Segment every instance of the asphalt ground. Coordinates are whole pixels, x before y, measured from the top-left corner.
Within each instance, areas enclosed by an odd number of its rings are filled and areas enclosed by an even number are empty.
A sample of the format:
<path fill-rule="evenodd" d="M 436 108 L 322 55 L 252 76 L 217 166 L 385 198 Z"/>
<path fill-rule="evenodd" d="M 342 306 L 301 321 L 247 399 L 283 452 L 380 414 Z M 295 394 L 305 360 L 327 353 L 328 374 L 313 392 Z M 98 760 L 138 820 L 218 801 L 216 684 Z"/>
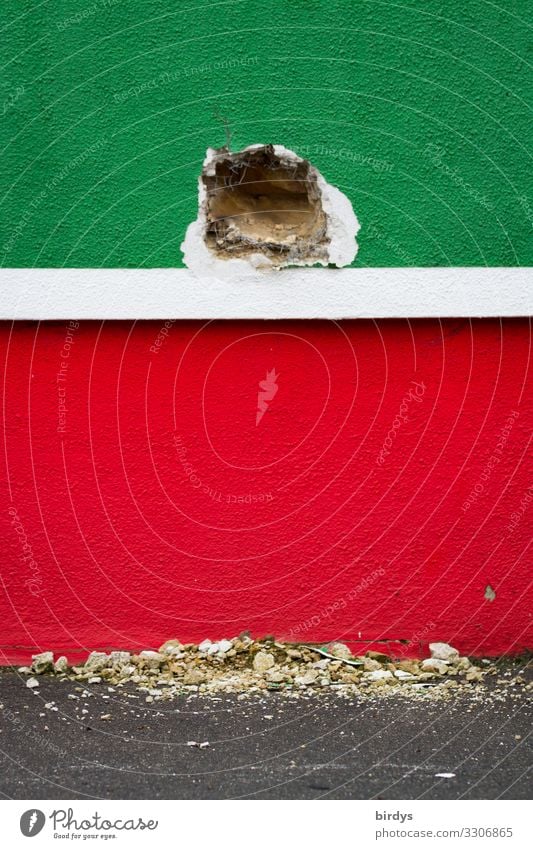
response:
<path fill-rule="evenodd" d="M 429 691 L 414 698 L 401 695 L 343 696 L 336 691 L 305 692 L 293 699 L 276 692 L 249 695 L 227 694 L 216 697 L 188 694 L 168 702 L 146 703 L 146 696 L 131 685 L 109 692 L 105 683 L 86 687 L 88 695 L 76 690 L 77 682 L 41 676 L 38 690 L 27 689 L 25 677 L 12 670 L 0 670 L 0 792 L 3 799 L 200 799 L 225 798 L 284 799 L 527 799 L 530 795 L 528 772 L 530 765 L 531 691 L 520 681 L 524 671 L 515 663 L 487 686 L 467 687 L 445 699 Z"/>

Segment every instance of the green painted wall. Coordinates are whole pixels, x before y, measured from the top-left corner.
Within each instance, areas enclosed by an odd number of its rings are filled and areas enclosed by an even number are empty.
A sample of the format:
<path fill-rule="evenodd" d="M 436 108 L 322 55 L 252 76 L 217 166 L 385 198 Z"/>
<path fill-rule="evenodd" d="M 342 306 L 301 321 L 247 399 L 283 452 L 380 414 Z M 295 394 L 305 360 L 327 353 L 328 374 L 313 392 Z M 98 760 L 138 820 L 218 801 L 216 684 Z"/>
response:
<path fill-rule="evenodd" d="M 218 3 L 205 0 L 3 0 L 0 49 L 3 68 L 0 113 L 1 180 L 0 255 L 3 266 L 181 266 L 180 242 L 188 222 L 196 216 L 196 182 L 206 146 L 225 142 L 220 114 L 228 118 L 234 149 L 255 142 L 281 143 L 307 155 L 326 177 L 349 195 L 362 224 L 358 265 L 532 265 L 533 189 L 531 185 L 531 78 L 528 74 L 528 2 L 506 0 L 504 10 L 485 0 L 404 0 L 400 3 L 360 0 L 239 0 Z"/>

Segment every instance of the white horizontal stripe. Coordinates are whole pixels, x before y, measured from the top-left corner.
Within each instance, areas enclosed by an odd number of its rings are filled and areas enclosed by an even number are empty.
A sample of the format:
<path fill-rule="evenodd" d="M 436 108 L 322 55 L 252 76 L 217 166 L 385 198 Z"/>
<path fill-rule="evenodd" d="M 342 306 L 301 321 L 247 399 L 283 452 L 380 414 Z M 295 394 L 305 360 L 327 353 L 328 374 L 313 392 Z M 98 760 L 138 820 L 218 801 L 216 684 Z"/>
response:
<path fill-rule="evenodd" d="M 0 318 L 40 320 L 69 319 L 249 319 L 320 318 L 469 317 L 524 316 L 533 314 L 533 268 L 455 267 L 403 268 L 288 269 L 253 278 L 229 280 L 199 279 L 186 269 L 0 269 Z"/>

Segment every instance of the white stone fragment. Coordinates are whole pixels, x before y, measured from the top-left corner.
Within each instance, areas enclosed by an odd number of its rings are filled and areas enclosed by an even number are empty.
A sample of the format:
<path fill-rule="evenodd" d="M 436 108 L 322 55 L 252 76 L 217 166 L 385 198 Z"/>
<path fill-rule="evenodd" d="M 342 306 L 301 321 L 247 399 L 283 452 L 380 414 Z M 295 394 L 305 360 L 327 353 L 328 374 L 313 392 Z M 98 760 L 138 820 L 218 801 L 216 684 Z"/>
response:
<path fill-rule="evenodd" d="M 151 650 L 144 650 L 139 653 L 139 659 L 141 659 L 148 668 L 153 669 L 158 669 L 165 658 L 158 652 Z"/>
<path fill-rule="evenodd" d="M 416 677 L 412 674 L 403 670 L 399 669 L 397 669 L 394 673 L 395 677 L 399 679 L 400 680 L 411 680 L 415 678 Z"/>
<path fill-rule="evenodd" d="M 372 681 L 381 681 L 390 680 L 394 678 L 393 673 L 389 670 L 378 669 L 369 672 L 365 672 L 363 676 L 365 680 Z"/>
<path fill-rule="evenodd" d="M 109 660 L 107 654 L 103 652 L 93 651 L 89 655 L 84 665 L 85 671 L 98 672 L 107 666 Z"/>
<path fill-rule="evenodd" d="M 64 673 L 68 671 L 68 659 L 64 656 L 60 656 L 54 664 L 54 668 L 56 673 Z"/>
<path fill-rule="evenodd" d="M 340 659 L 346 659 L 348 660 L 352 658 L 352 653 L 349 648 L 344 643 L 338 642 L 333 642 L 327 647 L 330 654 Z"/>
<path fill-rule="evenodd" d="M 274 669 L 268 671 L 266 675 L 267 681 L 271 682 L 269 683 L 279 684 L 285 681 L 285 674 L 279 670 Z"/>
<path fill-rule="evenodd" d="M 167 641 L 160 647 L 159 651 L 161 654 L 168 655 L 175 657 L 182 657 L 184 653 L 183 650 L 183 645 L 178 639 L 172 639 Z"/>
<path fill-rule="evenodd" d="M 109 656 L 109 662 L 112 667 L 122 667 L 129 664 L 131 659 L 131 654 L 127 651 L 112 651 Z"/>
<path fill-rule="evenodd" d="M 275 665 L 275 660 L 272 654 L 261 650 L 256 653 L 253 662 L 253 667 L 255 671 L 262 674 L 266 672 L 270 669 Z"/>
<path fill-rule="evenodd" d="M 429 658 L 422 661 L 421 665 L 421 669 L 425 672 L 432 672 L 444 675 L 448 669 L 448 664 L 446 661 L 435 658 Z"/>
<path fill-rule="evenodd" d="M 306 686 L 310 686 L 316 682 L 318 678 L 319 674 L 317 670 L 313 668 L 309 668 L 303 675 L 295 677 L 295 683 L 301 685 Z"/>
<path fill-rule="evenodd" d="M 449 644 L 441 642 L 434 643 L 430 643 L 429 646 L 432 658 L 450 663 L 456 663 L 459 659 L 459 652 Z"/>
<path fill-rule="evenodd" d="M 54 656 L 52 651 L 46 651 L 32 656 L 32 671 L 36 674 L 42 674 L 53 669 L 54 661 Z"/>

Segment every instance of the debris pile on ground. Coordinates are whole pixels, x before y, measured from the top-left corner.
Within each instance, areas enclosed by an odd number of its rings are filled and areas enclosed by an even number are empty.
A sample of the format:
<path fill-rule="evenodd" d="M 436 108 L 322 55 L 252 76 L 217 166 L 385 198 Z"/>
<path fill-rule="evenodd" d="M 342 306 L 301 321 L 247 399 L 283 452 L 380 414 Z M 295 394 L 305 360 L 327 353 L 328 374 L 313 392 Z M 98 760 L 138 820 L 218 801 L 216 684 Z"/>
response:
<path fill-rule="evenodd" d="M 484 676 L 498 673 L 497 666 L 487 660 L 475 661 L 460 656 L 458 651 L 445 643 L 430 643 L 431 657 L 422 660 L 410 659 L 394 659 L 380 652 L 369 651 L 363 656 L 354 656 L 346 644 L 335 642 L 322 646 L 283 643 L 272 639 L 254 640 L 246 632 L 237 637 L 213 642 L 208 639 L 199 644 L 183 644 L 177 639 L 168 640 L 157 650 L 144 650 L 135 654 L 127 651 L 91 652 L 83 664 L 70 666 L 63 655 L 54 661 L 53 653 L 48 651 L 33 656 L 31 667 L 20 667 L 19 672 L 30 676 L 25 684 L 31 689 L 39 686 L 38 676 L 47 675 L 88 684 L 105 684 L 120 687 L 130 683 L 144 693 L 147 702 L 167 700 L 181 693 L 193 692 L 204 693 L 229 692 L 254 693 L 271 690 L 292 694 L 311 689 L 333 688 L 346 694 L 374 693 L 378 687 L 383 694 L 401 691 L 414 695 L 430 689 L 448 693 L 461 686 L 469 686 L 483 681 Z"/>

